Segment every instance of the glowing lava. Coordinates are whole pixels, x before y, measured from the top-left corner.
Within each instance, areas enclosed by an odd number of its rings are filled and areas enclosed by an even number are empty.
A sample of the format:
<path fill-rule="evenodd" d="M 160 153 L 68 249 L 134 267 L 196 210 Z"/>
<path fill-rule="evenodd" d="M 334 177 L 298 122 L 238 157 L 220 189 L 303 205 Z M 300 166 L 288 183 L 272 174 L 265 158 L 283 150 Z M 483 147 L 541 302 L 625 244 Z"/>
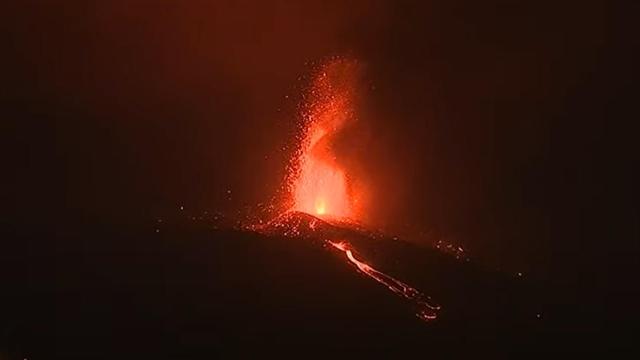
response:
<path fill-rule="evenodd" d="M 317 198 L 316 201 L 316 205 L 315 209 L 317 214 L 320 215 L 324 215 L 326 212 L 326 207 L 324 199 L 320 198 Z"/>
<path fill-rule="evenodd" d="M 334 148 L 337 136 L 347 123 L 354 120 L 356 85 L 358 73 L 358 64 L 353 60 L 336 59 L 323 66 L 313 82 L 306 101 L 305 127 L 298 155 L 292 165 L 288 182 L 293 203 L 290 209 L 323 217 L 350 219 L 355 217 L 355 202 L 349 179 L 344 168 L 339 162 Z"/>
<path fill-rule="evenodd" d="M 346 242 L 336 242 L 328 241 L 328 243 L 337 249 L 345 253 L 349 261 L 355 265 L 358 270 L 382 284 L 396 294 L 414 303 L 416 310 L 416 316 L 425 321 L 435 320 L 437 317 L 437 311 L 441 309 L 439 305 L 434 305 L 429 302 L 430 298 L 425 296 L 420 292 L 412 287 L 382 272 L 377 270 L 364 262 L 356 259 L 353 254 L 349 246 Z"/>

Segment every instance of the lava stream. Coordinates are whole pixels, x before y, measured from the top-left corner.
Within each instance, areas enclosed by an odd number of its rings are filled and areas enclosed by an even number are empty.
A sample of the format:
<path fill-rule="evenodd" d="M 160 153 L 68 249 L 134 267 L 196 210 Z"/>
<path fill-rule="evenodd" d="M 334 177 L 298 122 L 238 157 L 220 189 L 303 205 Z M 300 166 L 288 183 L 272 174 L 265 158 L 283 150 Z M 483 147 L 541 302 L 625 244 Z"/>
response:
<path fill-rule="evenodd" d="M 414 303 L 417 308 L 416 316 L 425 321 L 430 321 L 436 319 L 438 310 L 440 310 L 441 306 L 431 304 L 425 300 L 425 296 L 420 292 L 414 288 L 378 270 L 363 262 L 356 259 L 353 254 L 347 243 L 343 242 L 336 242 L 328 241 L 328 243 L 337 249 L 345 253 L 349 261 L 355 265 L 360 271 L 383 285 L 396 294 Z"/>

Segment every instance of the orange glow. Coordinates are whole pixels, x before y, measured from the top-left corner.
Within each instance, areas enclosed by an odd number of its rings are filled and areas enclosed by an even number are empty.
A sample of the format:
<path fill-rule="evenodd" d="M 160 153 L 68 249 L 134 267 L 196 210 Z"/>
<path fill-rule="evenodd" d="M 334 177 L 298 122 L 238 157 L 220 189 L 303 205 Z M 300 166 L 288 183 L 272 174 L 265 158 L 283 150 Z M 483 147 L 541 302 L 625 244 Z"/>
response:
<path fill-rule="evenodd" d="M 295 160 L 289 178 L 290 191 L 293 199 L 292 210 L 308 213 L 316 216 L 351 219 L 355 217 L 354 197 L 346 170 L 338 160 L 334 148 L 336 136 L 349 121 L 353 121 L 357 70 L 357 62 L 349 60 L 337 59 L 325 64 L 313 82 L 306 98 L 304 122 L 305 127 L 298 155 Z"/>
<path fill-rule="evenodd" d="M 319 215 L 324 215 L 326 212 L 326 207 L 324 199 L 320 198 L 317 198 L 316 201 L 316 213 Z"/>

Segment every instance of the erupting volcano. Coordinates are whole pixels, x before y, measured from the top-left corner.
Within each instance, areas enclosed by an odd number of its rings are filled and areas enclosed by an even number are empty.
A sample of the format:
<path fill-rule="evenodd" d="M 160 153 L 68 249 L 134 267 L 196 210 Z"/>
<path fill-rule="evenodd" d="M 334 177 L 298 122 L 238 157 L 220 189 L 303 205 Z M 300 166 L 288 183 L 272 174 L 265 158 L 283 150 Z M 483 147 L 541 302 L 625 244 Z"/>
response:
<path fill-rule="evenodd" d="M 383 285 L 395 294 L 408 301 L 416 308 L 415 313 L 420 320 L 428 321 L 436 319 L 440 306 L 431 304 L 430 298 L 412 287 L 373 267 L 364 260 L 357 260 L 354 256 L 355 249 L 350 240 L 343 235 L 356 227 L 362 210 L 357 197 L 363 193 L 362 189 L 355 189 L 353 176 L 345 166 L 336 149 L 345 128 L 357 119 L 358 89 L 361 67 L 357 61 L 349 59 L 333 59 L 322 66 L 313 80 L 303 106 L 303 129 L 298 150 L 292 160 L 287 179 L 288 190 L 291 204 L 284 207 L 289 210 L 272 221 L 264 228 L 287 236 L 316 238 L 320 240 L 329 248 L 337 249 L 344 252 L 349 263 L 355 266 L 356 270 Z M 359 229 L 360 234 L 351 237 L 371 237 L 371 234 Z"/>
<path fill-rule="evenodd" d="M 356 201 L 349 174 L 338 159 L 334 147 L 335 141 L 346 125 L 355 120 L 355 111 L 357 96 L 357 80 L 359 76 L 359 64 L 353 60 L 338 59 L 329 62 L 323 66 L 311 85 L 305 106 L 304 129 L 301 139 L 301 144 L 292 164 L 288 182 L 293 204 L 290 209 L 311 214 L 316 216 L 345 219 L 353 219 L 357 216 Z"/>
<path fill-rule="evenodd" d="M 332 0 L 72 1 L 9 1 L 2 7 L 3 71 L 1 100 L 3 189 L 0 240 L 0 359 L 90 359 L 341 358 L 519 358 L 592 354 L 597 346 L 606 354 L 634 352 L 640 290 L 635 288 L 640 232 L 635 121 L 639 110 L 635 80 L 638 38 L 632 8 L 609 1 L 454 1 Z"/>

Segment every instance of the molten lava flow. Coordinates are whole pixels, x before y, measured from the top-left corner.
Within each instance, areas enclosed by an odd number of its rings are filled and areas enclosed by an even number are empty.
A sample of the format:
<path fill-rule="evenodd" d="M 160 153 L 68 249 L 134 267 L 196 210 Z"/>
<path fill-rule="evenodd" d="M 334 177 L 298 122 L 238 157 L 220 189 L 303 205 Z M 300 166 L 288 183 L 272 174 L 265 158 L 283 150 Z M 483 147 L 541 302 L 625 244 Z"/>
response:
<path fill-rule="evenodd" d="M 404 283 L 394 278 L 379 271 L 367 264 L 356 259 L 353 254 L 347 243 L 343 242 L 336 242 L 328 241 L 328 243 L 337 249 L 345 253 L 349 261 L 355 265 L 360 271 L 380 283 L 384 285 L 391 291 L 404 298 L 413 302 L 417 309 L 416 316 L 425 321 L 430 321 L 436 319 L 440 306 L 430 304 L 425 298 L 419 291 Z"/>
<path fill-rule="evenodd" d="M 334 148 L 337 136 L 347 123 L 354 120 L 355 95 L 358 64 L 351 60 L 338 59 L 325 64 L 315 79 L 307 97 L 305 121 L 305 127 L 300 148 L 289 175 L 289 189 L 293 199 L 291 209 L 322 217 L 351 219 L 355 217 L 354 198 L 349 179 L 343 166 L 337 160 L 337 156 Z"/>

